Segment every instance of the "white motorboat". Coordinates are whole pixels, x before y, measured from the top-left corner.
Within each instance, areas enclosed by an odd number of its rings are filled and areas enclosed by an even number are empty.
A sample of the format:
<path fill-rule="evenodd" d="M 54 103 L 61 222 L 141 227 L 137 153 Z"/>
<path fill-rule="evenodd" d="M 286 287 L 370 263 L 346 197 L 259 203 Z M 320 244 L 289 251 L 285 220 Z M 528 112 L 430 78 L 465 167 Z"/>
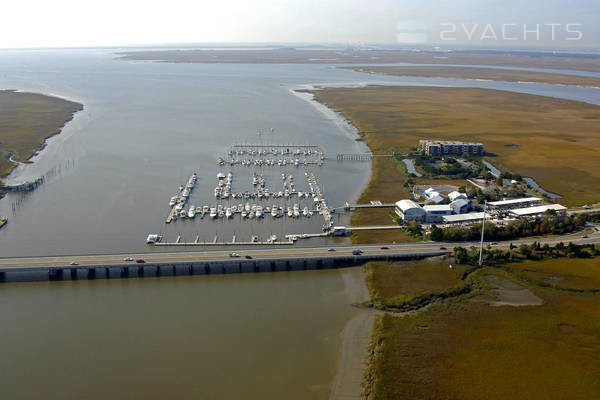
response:
<path fill-rule="evenodd" d="M 228 218 L 232 218 L 233 214 L 233 212 L 231 208 L 227 208 L 225 214 L 226 217 Z"/>
<path fill-rule="evenodd" d="M 217 209 L 215 207 L 211 207 L 213 208 L 210 208 L 210 217 L 212 218 L 216 218 L 217 216 Z"/>
<path fill-rule="evenodd" d="M 148 234 L 146 242 L 149 244 L 153 244 L 161 241 L 162 240 L 162 236 L 158 234 Z"/>
<path fill-rule="evenodd" d="M 196 214 L 196 210 L 195 206 L 191 206 L 188 212 L 188 217 L 190 218 L 194 218 Z"/>

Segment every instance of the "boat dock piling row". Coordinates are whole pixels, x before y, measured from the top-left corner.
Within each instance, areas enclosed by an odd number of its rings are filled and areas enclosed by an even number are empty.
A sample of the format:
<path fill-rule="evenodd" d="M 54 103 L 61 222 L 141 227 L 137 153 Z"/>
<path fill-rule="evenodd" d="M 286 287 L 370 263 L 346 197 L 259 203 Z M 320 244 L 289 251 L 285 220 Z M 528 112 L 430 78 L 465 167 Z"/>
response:
<path fill-rule="evenodd" d="M 292 245 L 299 237 L 295 235 L 286 235 L 286 241 L 278 241 L 277 235 L 272 235 L 266 240 L 261 241 L 259 237 L 255 235 L 251 236 L 249 241 L 244 242 L 238 241 L 236 235 L 233 236 L 231 241 L 219 241 L 218 235 L 215 235 L 212 240 L 200 242 L 198 234 L 193 242 L 188 242 L 182 241 L 181 235 L 178 235 L 174 242 L 162 241 L 151 243 L 154 246 L 162 247 L 177 246 L 221 246 L 238 245 L 242 246 L 249 245 L 247 246 L 259 245 Z M 310 236 L 305 234 L 300 237 L 304 238 L 308 238 Z M 312 238 L 314 235 L 310 235 Z"/>

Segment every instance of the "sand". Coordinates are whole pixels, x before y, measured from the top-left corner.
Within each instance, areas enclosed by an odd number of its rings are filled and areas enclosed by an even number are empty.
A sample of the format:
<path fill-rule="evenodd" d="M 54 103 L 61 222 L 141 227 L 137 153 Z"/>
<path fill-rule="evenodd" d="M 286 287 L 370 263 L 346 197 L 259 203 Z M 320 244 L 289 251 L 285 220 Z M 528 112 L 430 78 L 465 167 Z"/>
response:
<path fill-rule="evenodd" d="M 330 396 L 330 400 L 361 399 L 361 387 L 365 371 L 368 352 L 368 347 L 372 332 L 375 314 L 374 310 L 357 308 L 357 314 L 346 325 L 341 334 L 341 346 L 337 373 L 334 379 Z M 350 304 L 357 304 L 369 299 L 369 294 L 365 282 L 363 270 L 359 268 L 340 270 L 345 286 L 344 290 Z"/>

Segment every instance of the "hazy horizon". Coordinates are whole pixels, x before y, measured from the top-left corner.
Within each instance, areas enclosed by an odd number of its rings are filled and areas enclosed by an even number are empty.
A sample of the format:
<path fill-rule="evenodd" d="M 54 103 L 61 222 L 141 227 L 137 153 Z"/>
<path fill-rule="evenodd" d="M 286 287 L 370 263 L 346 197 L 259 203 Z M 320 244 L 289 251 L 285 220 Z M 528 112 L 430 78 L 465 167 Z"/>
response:
<path fill-rule="evenodd" d="M 174 45 L 277 43 L 310 43 L 356 45 L 390 45 L 403 43 L 399 35 L 417 29 L 427 36 L 425 44 L 449 46 L 565 48 L 596 48 L 600 46 L 600 28 L 596 22 L 600 14 L 600 3 L 594 0 L 581 0 L 574 4 L 566 0 L 533 0 L 526 2 L 518 0 L 488 0 L 484 6 L 477 0 L 387 0 L 375 2 L 364 0 L 332 0 L 324 3 L 313 0 L 271 0 L 258 5 L 239 0 L 216 4 L 192 4 L 179 0 L 173 0 L 166 7 L 136 0 L 126 2 L 111 0 L 81 3 L 71 0 L 57 0 L 50 3 L 41 1 L 13 2 L 5 5 L 3 12 L 5 19 L 0 27 L 0 49 L 87 47 L 124 47 Z"/>

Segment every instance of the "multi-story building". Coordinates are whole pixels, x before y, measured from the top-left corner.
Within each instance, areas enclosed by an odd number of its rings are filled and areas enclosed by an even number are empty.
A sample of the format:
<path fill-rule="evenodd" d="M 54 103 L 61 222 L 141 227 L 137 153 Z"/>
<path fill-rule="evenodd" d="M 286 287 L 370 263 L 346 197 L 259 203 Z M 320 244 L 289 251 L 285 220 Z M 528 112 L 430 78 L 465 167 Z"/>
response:
<path fill-rule="evenodd" d="M 419 147 L 421 151 L 428 155 L 459 155 L 463 154 L 482 155 L 484 154 L 484 147 L 482 143 L 473 143 L 458 141 L 423 140 L 419 140 Z"/>
<path fill-rule="evenodd" d="M 406 221 L 412 221 L 423 222 L 425 221 L 426 213 L 424 209 L 418 204 L 413 201 L 409 200 L 401 200 L 396 203 L 395 210 L 397 215 Z"/>

